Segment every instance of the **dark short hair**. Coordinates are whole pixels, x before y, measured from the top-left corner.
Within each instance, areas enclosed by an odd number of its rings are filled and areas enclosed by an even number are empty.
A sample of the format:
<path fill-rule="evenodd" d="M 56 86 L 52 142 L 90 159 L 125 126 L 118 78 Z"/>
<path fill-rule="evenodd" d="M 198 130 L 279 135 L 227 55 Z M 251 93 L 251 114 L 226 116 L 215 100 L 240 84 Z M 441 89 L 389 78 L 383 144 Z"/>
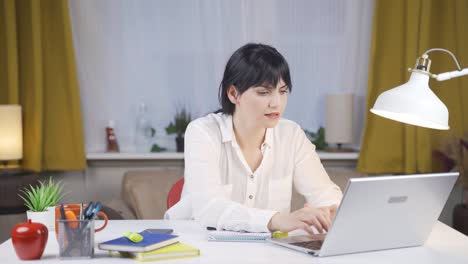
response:
<path fill-rule="evenodd" d="M 230 86 L 234 85 L 238 93 L 241 94 L 252 87 L 261 86 L 271 86 L 276 87 L 281 78 L 287 86 L 290 93 L 292 89 L 292 86 L 288 64 L 283 56 L 273 47 L 263 44 L 248 43 L 235 51 L 227 62 L 222 80 L 219 89 L 218 95 L 221 106 L 221 111 L 226 114 L 234 114 L 235 106 L 229 99 L 227 93 Z"/>

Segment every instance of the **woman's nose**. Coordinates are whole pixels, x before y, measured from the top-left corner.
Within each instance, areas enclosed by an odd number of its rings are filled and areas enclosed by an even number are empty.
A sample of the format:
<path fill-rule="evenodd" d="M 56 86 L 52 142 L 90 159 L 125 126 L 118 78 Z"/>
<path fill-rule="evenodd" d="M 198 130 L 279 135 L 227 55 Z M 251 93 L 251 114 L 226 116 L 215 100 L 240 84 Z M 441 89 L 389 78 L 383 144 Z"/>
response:
<path fill-rule="evenodd" d="M 280 101 L 280 94 L 278 93 L 273 93 L 272 98 L 271 98 L 269 106 L 271 107 L 275 107 L 279 105 Z"/>

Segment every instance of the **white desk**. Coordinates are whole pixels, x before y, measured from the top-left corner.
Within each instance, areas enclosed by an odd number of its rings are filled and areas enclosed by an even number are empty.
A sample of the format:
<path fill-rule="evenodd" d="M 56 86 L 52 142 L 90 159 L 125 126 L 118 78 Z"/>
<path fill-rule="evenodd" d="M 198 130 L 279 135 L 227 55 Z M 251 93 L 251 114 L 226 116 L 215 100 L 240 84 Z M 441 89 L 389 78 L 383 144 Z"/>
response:
<path fill-rule="evenodd" d="M 147 228 L 173 228 L 176 234 L 180 236 L 180 241 L 199 248 L 202 252 L 200 257 L 163 261 L 154 263 L 236 263 L 282 263 L 286 264 L 297 263 L 331 263 L 335 264 L 344 263 L 412 263 L 427 263 L 468 264 L 468 237 L 439 222 L 435 226 L 425 246 L 419 247 L 371 252 L 330 257 L 319 258 L 268 243 L 208 242 L 205 234 L 201 227 L 191 221 L 138 220 L 119 220 L 110 221 L 106 229 L 96 234 L 95 241 L 97 243 L 117 237 L 125 231 L 140 231 Z M 96 248 L 95 258 L 88 260 L 61 260 L 57 258 L 58 248 L 54 233 L 50 233 L 48 243 L 43 256 L 40 261 L 33 261 L 36 263 L 140 263 L 131 259 L 115 258 L 108 257 L 106 251 L 102 251 Z M 6 241 L 0 245 L 0 263 L 24 263 L 17 258 L 10 239 Z M 96 223 L 97 227 L 101 223 Z"/>

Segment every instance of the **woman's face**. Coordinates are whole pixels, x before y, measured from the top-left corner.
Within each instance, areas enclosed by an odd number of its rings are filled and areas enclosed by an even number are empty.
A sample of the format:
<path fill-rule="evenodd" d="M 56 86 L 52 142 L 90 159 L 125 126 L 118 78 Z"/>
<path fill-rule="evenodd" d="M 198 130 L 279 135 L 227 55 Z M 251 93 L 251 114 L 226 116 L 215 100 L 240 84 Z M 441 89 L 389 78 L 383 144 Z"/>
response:
<path fill-rule="evenodd" d="M 280 80 L 276 87 L 261 86 L 249 88 L 242 94 L 234 99 L 235 109 L 235 115 L 239 115 L 240 119 L 247 121 L 246 125 L 250 127 L 269 128 L 275 127 L 282 115 L 286 107 L 288 96 L 288 88 L 282 79 Z"/>

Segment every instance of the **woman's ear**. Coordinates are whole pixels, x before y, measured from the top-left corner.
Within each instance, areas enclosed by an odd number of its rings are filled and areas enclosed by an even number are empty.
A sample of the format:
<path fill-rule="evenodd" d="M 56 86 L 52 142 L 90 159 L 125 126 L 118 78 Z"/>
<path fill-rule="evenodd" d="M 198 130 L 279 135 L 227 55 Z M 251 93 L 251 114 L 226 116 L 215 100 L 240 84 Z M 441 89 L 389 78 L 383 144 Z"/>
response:
<path fill-rule="evenodd" d="M 235 86 L 233 85 L 231 85 L 228 89 L 227 91 L 227 95 L 232 104 L 236 105 L 238 102 L 239 94 Z"/>

